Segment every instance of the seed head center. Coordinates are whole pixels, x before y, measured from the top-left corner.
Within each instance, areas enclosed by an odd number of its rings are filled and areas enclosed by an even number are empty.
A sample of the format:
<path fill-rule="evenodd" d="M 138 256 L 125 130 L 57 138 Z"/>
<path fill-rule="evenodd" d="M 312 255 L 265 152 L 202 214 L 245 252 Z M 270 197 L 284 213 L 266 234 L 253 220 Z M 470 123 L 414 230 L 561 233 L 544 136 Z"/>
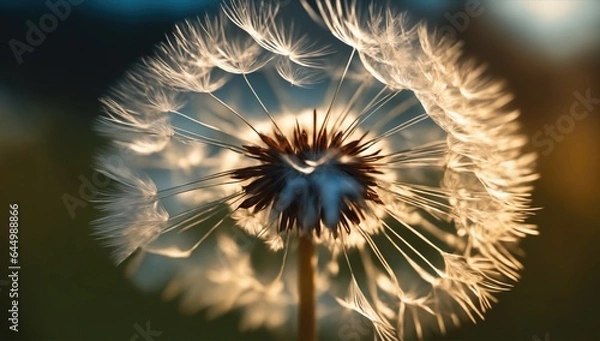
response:
<path fill-rule="evenodd" d="M 272 217 L 277 219 L 279 232 L 290 230 L 297 228 L 304 233 L 315 231 L 319 236 L 324 225 L 336 238 L 341 226 L 349 234 L 352 226 L 359 224 L 365 216 L 369 201 L 377 203 L 381 202 L 375 190 L 376 186 L 377 162 L 380 158 L 379 152 L 366 152 L 370 145 L 362 141 L 364 137 L 348 141 L 343 131 L 328 132 L 326 128 L 316 129 L 316 110 L 313 119 L 313 131 L 310 138 L 306 130 L 297 124 L 290 137 L 274 131 L 271 135 L 259 134 L 263 145 L 244 145 L 247 157 L 257 160 L 258 165 L 236 169 L 231 177 L 245 182 L 243 189 L 245 197 L 239 208 L 250 209 L 254 212 L 269 209 Z"/>

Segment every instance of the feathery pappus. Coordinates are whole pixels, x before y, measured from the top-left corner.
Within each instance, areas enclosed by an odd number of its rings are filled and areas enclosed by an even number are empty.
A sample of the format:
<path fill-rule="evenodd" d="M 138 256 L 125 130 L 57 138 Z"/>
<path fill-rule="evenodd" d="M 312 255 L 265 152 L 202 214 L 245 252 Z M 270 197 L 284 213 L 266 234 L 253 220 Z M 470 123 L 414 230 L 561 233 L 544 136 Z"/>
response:
<path fill-rule="evenodd" d="M 508 108 L 512 98 L 502 82 L 487 77 L 484 66 L 461 59 L 461 46 L 387 4 L 365 6 L 353 0 L 318 0 L 311 5 L 301 0 L 283 4 L 276 1 L 229 0 L 216 12 L 178 24 L 152 56 L 141 59 L 102 100 L 104 110 L 96 129 L 111 140 L 114 146 L 98 156 L 97 169 L 112 180 L 112 186 L 97 199 L 102 216 L 94 224 L 95 235 L 112 249 L 115 263 L 128 262 L 134 281 L 147 288 L 163 288 L 165 298 L 180 300 L 184 312 L 206 311 L 210 318 L 239 309 L 242 329 L 281 329 L 297 314 L 299 273 L 295 268 L 299 238 L 309 238 L 314 245 L 314 281 L 319 325 L 343 324 L 343 315 L 357 314 L 371 325 L 375 337 L 382 340 L 422 339 L 429 332 L 443 333 L 465 320 L 481 320 L 500 292 L 509 290 L 520 277 L 519 242 L 528 235 L 537 234 L 536 227 L 525 221 L 532 212 L 530 201 L 536 156 L 521 151 L 528 140 L 519 134 L 518 111 Z"/>

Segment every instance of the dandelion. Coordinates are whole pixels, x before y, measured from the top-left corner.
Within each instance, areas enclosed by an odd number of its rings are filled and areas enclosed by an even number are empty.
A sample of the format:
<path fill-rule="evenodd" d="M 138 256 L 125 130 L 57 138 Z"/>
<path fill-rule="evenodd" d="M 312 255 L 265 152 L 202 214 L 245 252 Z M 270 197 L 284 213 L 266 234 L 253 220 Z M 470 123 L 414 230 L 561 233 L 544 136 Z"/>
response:
<path fill-rule="evenodd" d="M 411 24 L 406 16 L 388 5 L 363 6 L 351 0 L 317 0 L 314 7 L 303 1 L 286 5 L 268 1 L 229 0 L 215 13 L 179 24 L 152 57 L 144 58 L 103 100 L 105 113 L 98 122 L 98 130 L 113 141 L 116 148 L 99 156 L 98 169 L 115 184 L 97 200 L 103 215 L 95 224 L 95 234 L 113 249 L 117 265 L 130 258 L 130 272 L 137 283 L 164 286 L 165 299 L 178 299 L 185 312 L 204 310 L 212 318 L 234 310 L 241 311 L 241 329 L 283 329 L 297 315 L 299 340 L 310 340 L 333 329 L 318 328 L 353 314 L 369 324 L 378 340 L 421 339 L 429 332 L 443 333 L 467 319 L 477 323 L 496 300 L 497 293 L 509 290 L 518 279 L 522 265 L 517 258 L 521 238 L 538 232 L 528 222 L 535 155 L 521 152 L 528 139 L 518 134 L 518 112 L 508 108 L 511 98 L 502 83 L 486 77 L 484 67 L 461 58 L 461 45 L 445 39 L 422 23 Z M 123 161 L 117 165 L 110 161 L 115 156 Z"/>

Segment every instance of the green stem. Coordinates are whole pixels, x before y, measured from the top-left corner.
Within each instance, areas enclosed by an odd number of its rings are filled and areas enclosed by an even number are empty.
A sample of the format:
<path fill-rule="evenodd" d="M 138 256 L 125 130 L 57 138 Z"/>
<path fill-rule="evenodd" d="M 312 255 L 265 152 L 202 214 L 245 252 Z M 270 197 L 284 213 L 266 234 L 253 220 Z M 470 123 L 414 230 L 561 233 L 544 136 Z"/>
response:
<path fill-rule="evenodd" d="M 312 237 L 309 233 L 308 235 L 300 235 L 298 250 L 298 280 L 299 292 L 298 335 L 298 341 L 316 341 L 316 313 L 315 290 L 314 275 L 315 271 L 313 259 L 314 257 L 314 245 L 312 241 Z"/>

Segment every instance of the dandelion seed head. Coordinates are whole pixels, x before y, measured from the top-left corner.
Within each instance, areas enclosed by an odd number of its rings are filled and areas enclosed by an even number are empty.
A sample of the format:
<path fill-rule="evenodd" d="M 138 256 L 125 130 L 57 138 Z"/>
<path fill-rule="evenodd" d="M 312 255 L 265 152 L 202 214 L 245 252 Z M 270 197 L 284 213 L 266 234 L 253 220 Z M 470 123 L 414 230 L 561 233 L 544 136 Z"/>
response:
<path fill-rule="evenodd" d="M 483 65 L 461 59 L 461 44 L 450 41 L 421 23 L 411 24 L 407 16 L 388 4 L 364 6 L 353 0 L 317 0 L 313 7 L 303 0 L 285 6 L 275 1 L 229 0 L 216 13 L 179 23 L 152 56 L 143 58 L 102 101 L 104 111 L 96 129 L 111 140 L 115 148 L 102 156 L 124 157 L 119 167 L 102 159 L 96 167 L 115 184 L 97 199 L 102 216 L 95 225 L 95 234 L 113 248 L 116 264 L 137 253 L 139 259 L 166 258 L 172 278 L 165 284 L 164 298 L 178 300 L 186 313 L 204 310 L 210 318 L 240 309 L 242 330 L 288 326 L 298 304 L 296 274 L 293 267 L 300 236 L 312 238 L 316 248 L 315 269 L 316 299 L 322 321 L 353 312 L 371 323 L 376 339 L 387 340 L 422 338 L 431 332 L 444 333 L 466 320 L 481 321 L 500 293 L 510 290 L 522 269 L 519 244 L 525 236 L 538 233 L 528 222 L 536 155 L 522 152 L 528 140 L 519 133 L 518 112 L 508 108 L 512 98 L 503 82 L 489 78 Z M 148 271 L 149 262 L 131 262 L 131 273 L 145 272 L 145 280 L 163 284 L 165 275 Z"/>

